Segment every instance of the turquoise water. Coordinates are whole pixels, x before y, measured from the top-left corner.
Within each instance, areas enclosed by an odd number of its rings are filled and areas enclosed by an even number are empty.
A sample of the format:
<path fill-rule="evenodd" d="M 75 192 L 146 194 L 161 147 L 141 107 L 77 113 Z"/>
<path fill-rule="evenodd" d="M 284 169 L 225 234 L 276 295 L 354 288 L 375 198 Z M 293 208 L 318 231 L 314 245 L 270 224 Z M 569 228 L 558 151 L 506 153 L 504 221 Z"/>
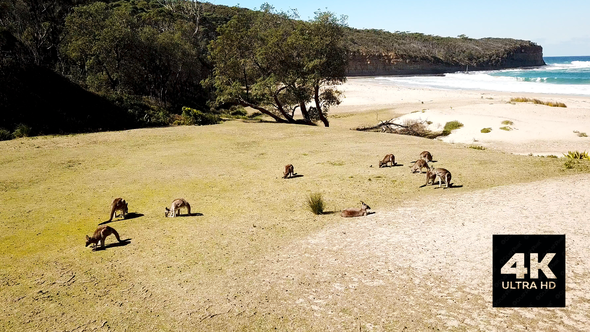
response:
<path fill-rule="evenodd" d="M 524 70 L 508 70 L 489 73 L 493 76 L 513 77 L 520 81 L 545 83 L 554 84 L 590 84 L 590 56 L 582 56 L 578 57 L 545 57 L 544 59 L 547 65 L 539 68 Z"/>
<path fill-rule="evenodd" d="M 440 89 L 485 90 L 493 91 L 524 92 L 547 94 L 558 94 L 590 96 L 590 56 L 576 57 L 545 57 L 546 66 L 524 69 L 516 69 L 493 71 L 471 72 L 460 72 L 448 74 L 441 76 L 427 76 L 399 77 L 389 76 L 375 78 L 384 84 L 389 84 Z"/>

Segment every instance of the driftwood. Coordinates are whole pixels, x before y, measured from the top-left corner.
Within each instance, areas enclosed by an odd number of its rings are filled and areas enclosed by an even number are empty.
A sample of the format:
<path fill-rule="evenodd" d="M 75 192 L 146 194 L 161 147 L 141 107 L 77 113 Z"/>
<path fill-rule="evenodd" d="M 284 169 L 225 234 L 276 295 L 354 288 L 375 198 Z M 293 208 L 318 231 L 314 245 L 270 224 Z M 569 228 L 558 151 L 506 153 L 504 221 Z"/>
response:
<path fill-rule="evenodd" d="M 408 126 L 399 124 L 392 122 L 396 119 L 394 119 L 386 121 L 382 121 L 378 124 L 374 126 L 370 126 L 358 127 L 354 130 L 361 131 L 371 131 L 379 129 L 382 131 L 386 131 L 387 129 L 385 128 L 390 128 L 390 126 L 397 126 L 401 128 L 408 128 Z"/>

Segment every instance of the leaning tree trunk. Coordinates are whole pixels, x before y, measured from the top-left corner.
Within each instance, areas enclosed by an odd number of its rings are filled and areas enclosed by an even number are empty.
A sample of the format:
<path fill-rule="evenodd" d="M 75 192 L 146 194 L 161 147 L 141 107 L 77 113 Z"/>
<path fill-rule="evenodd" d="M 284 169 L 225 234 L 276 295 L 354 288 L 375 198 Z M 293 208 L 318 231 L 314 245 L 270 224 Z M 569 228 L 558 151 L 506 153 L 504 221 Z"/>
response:
<path fill-rule="evenodd" d="M 320 105 L 319 94 L 319 85 L 315 85 L 314 88 L 314 97 L 316 105 L 316 108 L 321 121 L 324 123 L 325 127 L 329 127 L 329 122 L 327 118 L 323 115 L 323 113 L 322 109 Z"/>

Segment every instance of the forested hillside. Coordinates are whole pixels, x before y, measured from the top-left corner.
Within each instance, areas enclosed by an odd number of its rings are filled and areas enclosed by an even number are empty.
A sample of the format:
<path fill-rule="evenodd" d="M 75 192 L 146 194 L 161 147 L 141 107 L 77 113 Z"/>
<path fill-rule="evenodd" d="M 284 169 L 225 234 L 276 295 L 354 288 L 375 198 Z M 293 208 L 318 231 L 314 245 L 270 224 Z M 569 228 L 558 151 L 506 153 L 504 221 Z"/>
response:
<path fill-rule="evenodd" d="M 444 38 L 414 33 L 393 33 L 377 30 L 360 30 L 349 28 L 331 12 L 321 13 L 311 21 L 301 21 L 292 15 L 277 12 L 266 3 L 259 12 L 186 0 L 133 0 L 111 1 L 75 0 L 0 0 L 0 138 L 44 134 L 82 132 L 177 124 L 206 124 L 218 121 L 219 115 L 231 107 L 234 114 L 244 114 L 234 107 L 252 106 L 280 121 L 292 122 L 296 110 L 302 114 L 304 124 L 322 120 L 326 126 L 329 106 L 339 103 L 337 90 L 325 90 L 328 84 L 344 82 L 346 75 L 372 74 L 366 64 L 376 57 L 390 64 L 411 63 L 419 67 L 423 64 L 440 64 L 454 68 L 463 66 L 484 67 L 518 66 L 519 61 L 506 62 L 517 52 L 538 54 L 540 47 L 530 42 L 507 39 Z M 235 33 L 240 34 L 240 43 L 227 43 Z"/>

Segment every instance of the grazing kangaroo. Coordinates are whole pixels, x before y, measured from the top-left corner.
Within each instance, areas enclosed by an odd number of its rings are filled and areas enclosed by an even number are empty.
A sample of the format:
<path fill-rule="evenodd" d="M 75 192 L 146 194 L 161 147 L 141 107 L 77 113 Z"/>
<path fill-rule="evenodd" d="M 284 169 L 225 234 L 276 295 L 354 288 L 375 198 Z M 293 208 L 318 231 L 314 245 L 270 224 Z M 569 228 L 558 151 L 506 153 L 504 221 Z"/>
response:
<path fill-rule="evenodd" d="M 283 178 L 292 177 L 294 176 L 294 168 L 292 164 L 289 164 L 285 166 L 285 168 Z"/>
<path fill-rule="evenodd" d="M 126 218 L 125 217 L 128 212 L 128 204 L 124 199 L 120 198 L 115 198 L 112 203 L 111 208 L 110 219 L 107 221 L 112 221 L 113 217 L 120 217 L 122 216 L 124 220 Z M 116 214 L 117 211 L 121 211 L 121 214 Z"/>
<path fill-rule="evenodd" d="M 386 166 L 390 161 L 392 166 L 396 165 L 395 158 L 393 154 L 387 154 L 384 158 L 383 160 L 379 161 L 379 168 Z"/>
<path fill-rule="evenodd" d="M 101 248 L 105 248 L 105 240 L 107 236 L 113 234 L 119 242 L 124 242 L 120 239 L 119 235 L 115 229 L 107 225 L 103 225 L 98 227 L 92 236 L 93 237 L 86 236 L 86 247 L 91 244 L 94 244 L 93 250 L 97 250 L 96 249 L 100 241 Z"/>
<path fill-rule="evenodd" d="M 165 210 L 166 210 L 165 215 L 167 217 L 175 217 L 180 214 L 180 208 L 187 208 L 189 216 L 191 213 L 191 209 L 190 205 L 185 199 L 181 198 L 177 199 L 175 199 L 172 203 L 170 209 L 166 207 Z"/>
<path fill-rule="evenodd" d="M 433 158 L 430 152 L 426 151 L 422 151 L 424 152 L 420 153 L 420 159 L 422 159 L 427 162 L 432 162 Z"/>
<path fill-rule="evenodd" d="M 428 164 L 428 162 L 423 159 L 418 159 L 411 168 L 411 172 L 414 173 L 418 172 L 422 173 L 422 168 L 426 168 L 427 170 L 427 172 L 430 168 Z"/>
<path fill-rule="evenodd" d="M 444 182 L 447 188 L 452 185 L 451 184 L 450 182 L 452 177 L 451 173 L 447 170 L 443 168 L 432 168 L 427 171 L 426 176 L 426 184 L 424 185 L 427 185 L 432 181 L 433 186 L 438 179 L 439 185 L 439 189 L 442 185 L 442 182 Z"/>
<path fill-rule="evenodd" d="M 341 212 L 341 216 L 344 217 L 353 217 L 366 216 L 368 211 L 366 210 L 371 209 L 368 205 L 361 201 L 361 209 L 353 209 L 355 208 L 346 209 Z"/>

